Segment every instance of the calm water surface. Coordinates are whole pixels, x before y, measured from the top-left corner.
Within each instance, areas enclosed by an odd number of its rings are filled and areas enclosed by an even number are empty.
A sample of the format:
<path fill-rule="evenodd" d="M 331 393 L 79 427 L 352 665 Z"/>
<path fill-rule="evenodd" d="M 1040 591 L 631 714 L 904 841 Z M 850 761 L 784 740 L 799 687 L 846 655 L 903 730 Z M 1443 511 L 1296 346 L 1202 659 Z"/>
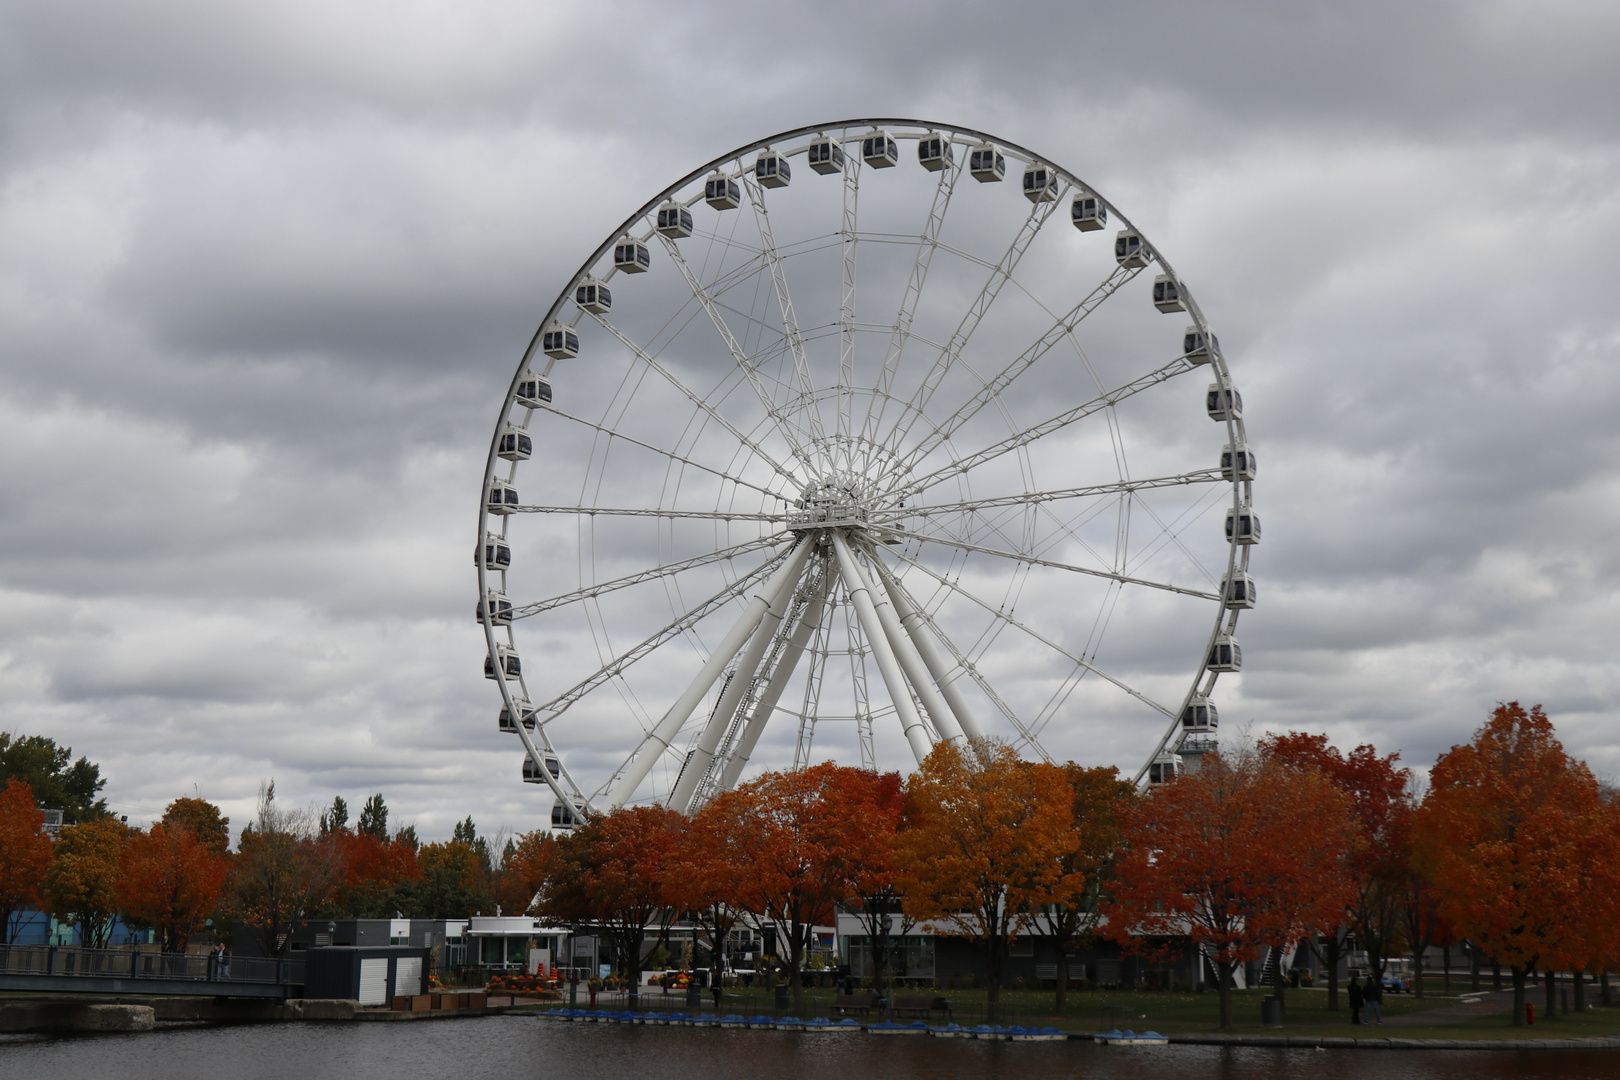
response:
<path fill-rule="evenodd" d="M 507 1077 L 586 1080 L 1009 1080 L 1088 1078 L 1099 1080 L 1248 1080 L 1500 1080 L 1526 1078 L 1613 1080 L 1620 1075 L 1620 1051 L 1340 1051 L 1174 1046 L 1113 1049 L 1075 1042 L 1022 1044 L 859 1035 L 801 1036 L 786 1032 L 718 1031 L 551 1023 L 528 1017 L 491 1018 L 375 1024 L 298 1024 L 176 1029 L 141 1035 L 63 1038 L 11 1037 L 0 1038 L 0 1078 L 7 1080 L 281 1080 L 399 1080 L 420 1077 L 490 1080 Z"/>

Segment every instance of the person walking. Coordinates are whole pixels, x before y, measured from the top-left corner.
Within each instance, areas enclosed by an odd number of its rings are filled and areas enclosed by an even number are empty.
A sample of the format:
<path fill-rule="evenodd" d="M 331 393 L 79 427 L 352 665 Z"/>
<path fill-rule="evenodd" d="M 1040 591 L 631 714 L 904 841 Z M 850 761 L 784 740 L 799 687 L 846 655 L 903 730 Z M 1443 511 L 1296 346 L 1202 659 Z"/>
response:
<path fill-rule="evenodd" d="M 1362 1022 L 1361 1014 L 1365 999 L 1362 986 L 1359 981 L 1359 977 L 1352 976 L 1347 989 L 1352 1024 L 1358 1024 Z"/>
<path fill-rule="evenodd" d="M 1383 1023 L 1381 1012 L 1382 989 L 1381 980 L 1375 979 L 1370 979 L 1365 992 L 1367 1023 L 1373 1023 L 1375 1016 L 1378 1026 Z"/>

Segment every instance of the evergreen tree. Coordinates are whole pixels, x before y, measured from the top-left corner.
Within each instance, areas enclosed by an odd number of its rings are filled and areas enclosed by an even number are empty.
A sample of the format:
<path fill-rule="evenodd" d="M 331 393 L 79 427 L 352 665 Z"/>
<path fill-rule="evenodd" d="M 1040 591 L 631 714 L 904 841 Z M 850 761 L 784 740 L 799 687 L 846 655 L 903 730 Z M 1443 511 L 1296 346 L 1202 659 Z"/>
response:
<path fill-rule="evenodd" d="M 326 836 L 336 833 L 341 833 L 347 830 L 349 816 L 346 801 L 340 796 L 336 796 L 330 809 L 320 816 L 319 830 L 321 835 Z M 386 818 L 386 809 L 383 814 Z"/>
<path fill-rule="evenodd" d="M 386 841 L 389 836 L 387 828 L 388 810 L 381 793 L 376 793 L 367 800 L 361 812 L 357 826 L 357 831 L 369 834 Z"/>
<path fill-rule="evenodd" d="M 98 766 L 81 757 L 73 761 L 71 748 L 59 746 L 49 737 L 0 732 L 0 788 L 10 779 L 19 779 L 29 785 L 38 804 L 43 808 L 63 810 L 65 824 L 75 824 L 107 816 L 109 811 L 105 800 L 96 798 L 106 782 L 100 775 Z"/>

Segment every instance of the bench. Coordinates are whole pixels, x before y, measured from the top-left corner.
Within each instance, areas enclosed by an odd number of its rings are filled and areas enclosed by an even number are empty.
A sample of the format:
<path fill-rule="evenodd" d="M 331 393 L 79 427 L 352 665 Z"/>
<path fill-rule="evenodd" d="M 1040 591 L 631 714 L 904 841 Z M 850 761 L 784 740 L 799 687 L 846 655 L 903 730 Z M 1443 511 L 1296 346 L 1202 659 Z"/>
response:
<path fill-rule="evenodd" d="M 896 995 L 891 1011 L 893 1015 L 927 1018 L 934 1012 L 939 1011 L 944 1013 L 948 1020 L 951 1014 L 951 1001 L 942 997 Z"/>
<path fill-rule="evenodd" d="M 882 998 L 876 993 L 864 993 L 860 994 L 840 994 L 836 995 L 833 1007 L 837 1012 L 856 1012 L 868 1014 L 881 1006 Z"/>

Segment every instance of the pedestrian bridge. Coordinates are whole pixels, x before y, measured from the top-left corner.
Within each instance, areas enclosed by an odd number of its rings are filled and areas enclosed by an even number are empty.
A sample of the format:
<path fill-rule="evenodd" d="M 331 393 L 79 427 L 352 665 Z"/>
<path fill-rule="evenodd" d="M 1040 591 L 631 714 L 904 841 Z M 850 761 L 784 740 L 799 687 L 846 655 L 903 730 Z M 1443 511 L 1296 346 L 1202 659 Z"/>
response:
<path fill-rule="evenodd" d="M 210 956 L 148 952 L 131 949 L 94 949 L 60 946 L 0 946 L 0 990 L 108 995 L 197 996 L 282 999 L 300 996 L 304 979 L 304 959 L 231 958 L 223 967 Z"/>

